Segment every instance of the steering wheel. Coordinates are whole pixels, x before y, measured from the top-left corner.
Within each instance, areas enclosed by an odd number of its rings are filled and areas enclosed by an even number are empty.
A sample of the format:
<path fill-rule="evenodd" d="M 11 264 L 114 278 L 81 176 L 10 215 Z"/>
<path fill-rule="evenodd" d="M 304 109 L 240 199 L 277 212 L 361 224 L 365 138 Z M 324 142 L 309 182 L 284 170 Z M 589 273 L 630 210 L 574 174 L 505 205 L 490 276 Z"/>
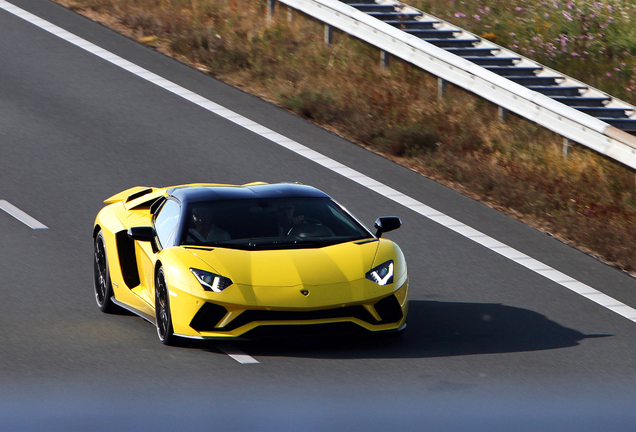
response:
<path fill-rule="evenodd" d="M 315 225 L 322 225 L 322 224 L 318 219 L 312 218 L 302 218 L 304 219 L 297 224 L 296 224 L 291 227 L 286 234 L 286 236 L 289 236 L 294 229 L 302 225 L 310 225 L 308 224 Z"/>

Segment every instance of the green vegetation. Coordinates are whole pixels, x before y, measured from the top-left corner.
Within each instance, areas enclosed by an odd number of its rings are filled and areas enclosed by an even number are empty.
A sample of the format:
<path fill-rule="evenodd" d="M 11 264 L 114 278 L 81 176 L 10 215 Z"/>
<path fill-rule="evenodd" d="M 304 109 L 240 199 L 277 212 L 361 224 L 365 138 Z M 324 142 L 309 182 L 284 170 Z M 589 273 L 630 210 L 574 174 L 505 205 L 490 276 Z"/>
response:
<path fill-rule="evenodd" d="M 413 0 L 411 5 L 539 62 L 631 103 L 636 103 L 636 3 L 632 0 L 606 0 L 601 2 L 586 0 L 470 0 Z"/>
<path fill-rule="evenodd" d="M 287 8 L 279 6 L 273 19 L 268 20 L 264 0 L 59 0 L 57 1 L 229 82 L 276 103 L 433 178 L 598 255 L 631 271 L 636 270 L 636 201 L 634 172 L 584 148 L 574 146 L 566 159 L 562 154 L 563 138 L 513 115 L 503 123 L 498 119 L 496 106 L 451 86 L 442 102 L 437 99 L 437 78 L 394 58 L 386 71 L 380 68 L 378 50 L 337 31 L 332 45 L 324 46 L 322 24 L 294 12 L 290 21 Z M 532 19 L 543 10 L 524 1 L 487 0 L 466 4 L 428 1 L 413 5 L 470 28 L 475 33 L 491 32 L 490 38 L 504 45 L 518 45 L 521 53 L 540 52 L 539 61 L 551 60 L 551 66 L 592 83 L 617 86 L 616 95 L 626 99 L 628 83 L 604 79 L 608 72 L 617 80 L 623 76 L 611 72 L 614 64 L 597 59 L 618 58 L 622 50 L 633 53 L 628 37 L 619 41 L 617 32 L 606 31 L 609 43 L 602 48 L 577 38 L 583 21 L 566 3 L 560 9 L 547 5 L 554 17 L 536 31 Z M 541 46 L 563 34 L 580 45 L 566 47 L 549 52 Z M 481 10 L 492 15 L 488 29 L 475 16 Z M 467 26 L 467 16 L 473 16 L 473 27 Z M 626 54 L 619 62 L 634 62 Z M 604 8 L 598 16 L 607 16 Z M 629 81 L 632 72 L 623 75 Z M 563 12 L 571 14 L 571 22 Z"/>

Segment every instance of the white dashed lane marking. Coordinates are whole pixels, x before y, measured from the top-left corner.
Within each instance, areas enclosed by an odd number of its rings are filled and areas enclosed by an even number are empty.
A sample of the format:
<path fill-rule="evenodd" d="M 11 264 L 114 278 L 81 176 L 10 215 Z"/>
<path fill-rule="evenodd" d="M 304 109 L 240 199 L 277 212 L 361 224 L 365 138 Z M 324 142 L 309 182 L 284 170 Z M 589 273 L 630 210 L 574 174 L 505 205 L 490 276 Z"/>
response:
<path fill-rule="evenodd" d="M 0 209 L 1 209 L 12 216 L 28 226 L 33 229 L 48 229 L 48 227 L 26 213 L 5 200 L 0 200 Z"/>
<path fill-rule="evenodd" d="M 257 360 L 238 349 L 232 345 L 227 343 L 217 343 L 216 346 L 222 351 L 230 357 L 242 364 L 256 364 L 260 363 Z"/>
<path fill-rule="evenodd" d="M 66 41 L 146 80 L 211 112 L 259 135 L 346 178 L 395 202 L 499 254 L 579 295 L 636 323 L 636 309 L 622 303 L 536 260 L 531 257 L 492 238 L 400 192 L 280 134 L 176 84 L 75 35 L 3 0 L 0 0 L 0 8 L 5 10 Z M 244 353 L 232 354 L 234 359 L 243 359 Z"/>

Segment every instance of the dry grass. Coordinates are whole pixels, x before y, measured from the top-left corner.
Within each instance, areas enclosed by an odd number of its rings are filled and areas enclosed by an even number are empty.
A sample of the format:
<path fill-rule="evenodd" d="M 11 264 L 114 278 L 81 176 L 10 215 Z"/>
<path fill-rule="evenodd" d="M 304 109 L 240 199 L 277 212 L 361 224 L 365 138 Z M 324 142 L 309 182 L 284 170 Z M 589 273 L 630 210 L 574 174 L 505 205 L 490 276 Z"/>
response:
<path fill-rule="evenodd" d="M 636 270 L 636 227 L 633 221 L 636 214 L 634 172 L 581 147 L 572 148 L 567 159 L 562 156 L 562 138 L 534 124 L 512 115 L 505 123 L 499 122 L 496 106 L 451 86 L 443 102 L 437 101 L 437 79 L 404 62 L 393 59 L 387 71 L 380 70 L 378 50 L 338 32 L 331 46 L 323 45 L 323 28 L 319 23 L 295 13 L 289 22 L 286 8 L 280 6 L 271 22 L 266 18 L 265 1 L 255 0 L 57 0 L 59 2 L 208 72 L 212 75 L 268 99 L 317 123 L 489 204 L 630 271 Z"/>

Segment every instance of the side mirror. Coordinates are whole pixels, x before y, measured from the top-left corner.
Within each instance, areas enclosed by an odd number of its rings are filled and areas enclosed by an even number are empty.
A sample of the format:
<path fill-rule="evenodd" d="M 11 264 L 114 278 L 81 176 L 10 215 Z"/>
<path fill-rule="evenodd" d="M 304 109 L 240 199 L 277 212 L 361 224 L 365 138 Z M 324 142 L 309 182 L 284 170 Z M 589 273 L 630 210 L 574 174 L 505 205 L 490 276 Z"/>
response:
<path fill-rule="evenodd" d="M 381 217 L 376 220 L 374 226 L 377 230 L 376 235 L 379 239 L 383 233 L 391 231 L 400 228 L 402 224 L 401 220 L 397 217 L 392 216 L 390 217 Z"/>
<path fill-rule="evenodd" d="M 138 227 L 132 227 L 128 230 L 127 234 L 130 239 L 140 241 L 153 241 L 156 235 L 155 229 L 153 227 L 142 226 Z"/>

